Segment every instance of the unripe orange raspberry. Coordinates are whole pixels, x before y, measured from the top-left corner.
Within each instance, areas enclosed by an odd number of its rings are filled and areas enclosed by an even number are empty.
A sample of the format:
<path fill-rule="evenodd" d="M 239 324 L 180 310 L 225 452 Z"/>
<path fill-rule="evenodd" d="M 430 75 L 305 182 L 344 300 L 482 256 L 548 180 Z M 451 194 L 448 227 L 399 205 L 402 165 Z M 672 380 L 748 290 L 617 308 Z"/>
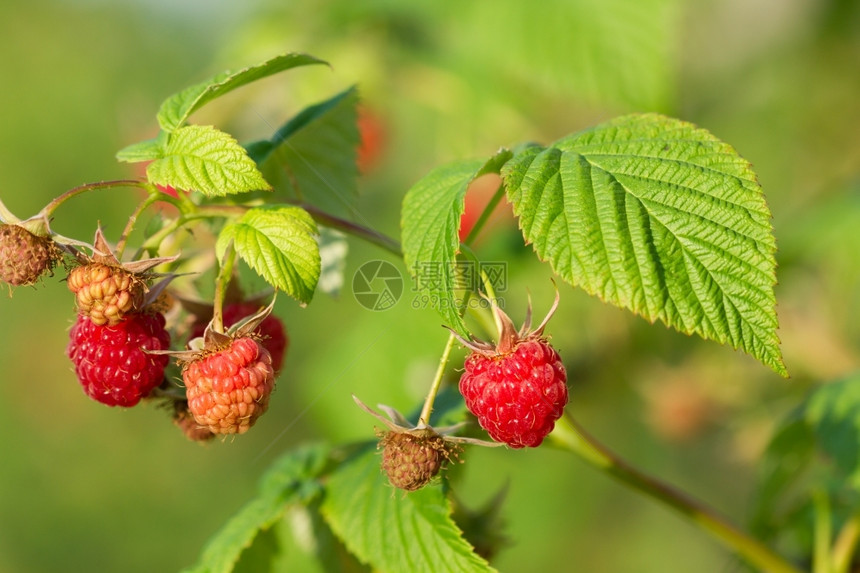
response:
<path fill-rule="evenodd" d="M 76 304 L 79 314 L 87 317 L 97 325 L 115 325 L 122 321 L 124 316 L 138 309 L 142 306 L 146 289 L 143 281 L 130 272 L 119 267 L 94 262 L 73 269 L 68 278 L 68 288 L 76 295 Z"/>
<path fill-rule="evenodd" d="M 249 337 L 242 337 L 231 341 L 230 345 L 213 353 L 208 353 L 187 363 L 183 369 L 183 379 L 185 383 L 189 410 L 198 424 L 215 434 L 241 434 L 247 431 L 266 410 L 275 381 L 271 355 L 259 342 Z"/>

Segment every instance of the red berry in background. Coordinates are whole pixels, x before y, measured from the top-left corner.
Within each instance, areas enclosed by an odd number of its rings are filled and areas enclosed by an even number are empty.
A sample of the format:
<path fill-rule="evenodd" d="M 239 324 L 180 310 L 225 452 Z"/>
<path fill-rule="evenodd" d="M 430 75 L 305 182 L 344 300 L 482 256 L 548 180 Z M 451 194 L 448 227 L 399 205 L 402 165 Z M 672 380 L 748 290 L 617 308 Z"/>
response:
<path fill-rule="evenodd" d="M 461 217 L 458 235 L 460 242 L 465 242 L 472 230 L 498 189 L 502 182 L 500 177 L 495 174 L 486 174 L 474 180 L 470 185 L 466 193 L 464 211 Z M 495 226 L 514 223 L 513 213 L 509 206 L 503 198 L 494 208 L 483 228 L 483 232 Z M 483 234 L 479 233 L 479 237 Z"/>
<path fill-rule="evenodd" d="M 266 410 L 275 380 L 271 356 L 267 350 L 253 338 L 243 337 L 231 341 L 229 345 L 215 352 L 203 354 L 185 365 L 182 373 L 185 384 L 188 409 L 197 424 L 215 434 L 241 434 L 247 431 Z"/>
<path fill-rule="evenodd" d="M 71 331 L 67 354 L 74 364 L 76 374 L 86 394 L 105 405 L 129 407 L 134 406 L 162 382 L 169 358 L 165 355 L 148 354 L 145 350 L 163 351 L 169 349 L 170 337 L 165 328 L 165 319 L 160 313 L 130 314 L 115 326 L 99 325 L 84 316 L 79 316 Z"/>
<path fill-rule="evenodd" d="M 0 280 L 14 286 L 21 286 L 34 284 L 45 272 L 50 271 L 58 257 L 57 248 L 50 239 L 35 235 L 20 225 L 0 224 Z"/>
<path fill-rule="evenodd" d="M 365 107 L 360 107 L 358 111 L 357 124 L 360 138 L 360 142 L 357 151 L 357 165 L 361 173 L 366 173 L 374 167 L 378 162 L 385 144 L 386 136 L 384 127 L 380 118 L 374 113 Z"/>
<path fill-rule="evenodd" d="M 260 324 L 254 334 L 259 337 L 262 344 L 271 355 L 273 368 L 276 374 L 280 372 L 289 341 L 286 331 L 282 322 L 277 316 L 269 314 Z M 239 302 L 225 305 L 223 312 L 223 323 L 225 328 L 232 326 L 241 320 L 255 314 L 260 309 L 257 304 L 249 302 Z M 203 336 L 207 322 L 198 321 L 194 324 L 189 338 L 191 339 Z"/>
<path fill-rule="evenodd" d="M 565 369 L 559 355 L 542 335 L 542 331 L 558 304 L 558 298 L 546 319 L 535 331 L 529 332 L 528 320 L 519 333 L 515 331 L 512 322 L 498 307 L 494 307 L 502 325 L 499 344 L 494 347 L 486 343 L 460 340 L 473 351 L 465 363 L 465 370 L 459 382 L 459 389 L 465 399 L 467 407 L 477 418 L 480 424 L 494 440 L 504 443 L 513 448 L 537 447 L 552 430 L 556 421 L 561 417 L 568 400 L 567 378 Z"/>

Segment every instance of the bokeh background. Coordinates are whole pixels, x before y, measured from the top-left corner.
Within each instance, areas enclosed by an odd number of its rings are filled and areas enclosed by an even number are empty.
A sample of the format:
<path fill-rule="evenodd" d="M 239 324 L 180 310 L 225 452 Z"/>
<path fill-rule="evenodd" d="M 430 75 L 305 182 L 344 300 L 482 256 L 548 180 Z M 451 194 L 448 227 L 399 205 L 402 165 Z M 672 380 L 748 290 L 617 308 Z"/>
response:
<path fill-rule="evenodd" d="M 0 194 L 13 213 L 28 217 L 61 192 L 82 183 L 135 175 L 113 159 L 118 148 L 156 133 L 155 113 L 163 97 L 223 69 L 242 67 L 286 51 L 305 51 L 332 62 L 333 68 L 290 71 L 243 89 L 195 118 L 219 122 L 245 141 L 267 136 L 294 112 L 357 82 L 365 104 L 365 131 L 374 134 L 375 152 L 361 181 L 361 211 L 367 222 L 398 238 L 399 203 L 407 188 L 434 166 L 452 159 L 488 156 L 500 146 L 527 141 L 546 142 L 622 113 L 657 110 L 699 124 L 731 144 L 754 165 L 770 203 L 779 249 L 778 311 L 790 381 L 782 380 L 754 361 L 731 350 L 653 326 L 564 285 L 561 308 L 549 330 L 570 371 L 571 410 L 592 433 L 631 461 L 718 507 L 739 524 L 749 519 L 758 459 L 775 423 L 811 386 L 844 376 L 860 365 L 860 11 L 854 0 L 547 0 L 536 5 L 514 0 L 438 1 L 195 1 L 13 0 L 0 3 Z M 447 336 L 433 311 L 411 309 L 408 292 L 392 310 L 372 313 L 358 305 L 347 288 L 337 300 L 321 295 L 305 310 L 285 298 L 277 305 L 293 340 L 269 413 L 244 437 L 203 446 L 186 441 L 162 410 L 147 405 L 126 411 L 102 406 L 85 398 L 63 353 L 74 313 L 71 295 L 57 277 L 0 299 L 0 572 L 33 573 L 64 571 L 174 572 L 194 562 L 205 540 L 252 495 L 259 475 L 278 454 L 308 441 L 367 439 L 374 421 L 353 407 L 350 393 L 408 411 L 421 400 Z M 739 570 L 736 559 L 681 519 L 562 452 L 472 449 L 455 485 L 458 497 L 478 506 L 507 485 L 505 532 L 512 542 L 493 561 L 501 571 L 718 572 Z M 523 245 L 511 220 L 502 215 L 478 247 L 482 258 L 509 261 L 508 311 L 519 319 L 528 287 L 539 315 L 551 302 L 550 272 Z M 114 240 L 138 197 L 130 190 L 111 190 L 74 200 L 56 212 L 55 230 L 87 240 L 99 219 Z M 346 278 L 367 260 L 396 258 L 352 240 Z"/>

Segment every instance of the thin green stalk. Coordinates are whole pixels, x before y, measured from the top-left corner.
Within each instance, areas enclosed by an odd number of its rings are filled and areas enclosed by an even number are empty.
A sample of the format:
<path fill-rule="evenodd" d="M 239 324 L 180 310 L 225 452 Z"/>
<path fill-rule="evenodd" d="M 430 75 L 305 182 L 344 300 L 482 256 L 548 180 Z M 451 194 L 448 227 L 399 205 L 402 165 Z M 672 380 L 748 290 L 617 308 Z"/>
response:
<path fill-rule="evenodd" d="M 222 259 L 220 262 L 220 266 L 215 285 L 213 317 L 212 327 L 215 332 L 224 333 L 223 314 L 223 304 L 228 285 L 233 277 L 233 268 L 235 260 L 235 250 L 232 242 L 230 242 Z"/>
<path fill-rule="evenodd" d="M 844 524 L 835 541 L 831 553 L 833 573 L 849 573 L 852 562 L 860 537 L 860 514 L 855 514 Z"/>
<path fill-rule="evenodd" d="M 121 235 L 116 248 L 116 257 L 121 260 L 128 238 L 132 231 L 140 215 L 150 206 L 159 200 L 158 195 L 150 194 L 145 200 L 140 203 L 131 215 Z"/>
<path fill-rule="evenodd" d="M 832 536 L 831 515 L 830 505 L 827 493 L 817 488 L 812 494 L 814 510 L 814 535 L 813 568 L 813 573 L 832 573 L 830 566 L 831 562 L 830 553 L 830 545 Z"/>
<path fill-rule="evenodd" d="M 559 421 L 556 432 L 550 435 L 560 446 L 580 456 L 589 463 L 643 494 L 660 502 L 685 516 L 729 549 L 741 556 L 760 570 L 769 573 L 803 573 L 766 546 L 739 529 L 707 506 L 657 479 L 638 470 L 607 449 L 584 431 L 569 413 L 565 411 L 565 416 Z"/>
<path fill-rule="evenodd" d="M 424 427 L 429 425 L 430 418 L 435 400 L 439 390 L 450 355 L 456 340 L 454 335 L 450 334 L 443 352 L 434 378 L 422 409 L 418 422 L 418 427 Z"/>
<path fill-rule="evenodd" d="M 471 245 L 477 237 L 505 194 L 505 186 L 501 182 L 498 188 L 486 206 L 473 227 L 470 231 L 465 240 L 464 243 Z"/>
<path fill-rule="evenodd" d="M 49 220 L 54 211 L 65 201 L 83 193 L 95 190 L 116 187 L 134 187 L 146 189 L 146 183 L 139 180 L 116 180 L 112 181 L 107 181 L 84 184 L 66 191 L 54 199 L 43 208 L 40 213 Z"/>
<path fill-rule="evenodd" d="M 201 219 L 205 216 L 181 215 L 167 225 L 144 241 L 139 248 L 135 256 L 136 259 L 142 252 L 156 252 L 163 241 L 182 226 L 195 219 Z"/>
<path fill-rule="evenodd" d="M 357 237 L 386 250 L 398 257 L 402 259 L 403 255 L 400 243 L 394 239 L 374 230 L 356 223 L 337 217 L 308 204 L 300 203 L 296 205 L 308 212 L 317 222 L 325 226 L 336 229 Z"/>

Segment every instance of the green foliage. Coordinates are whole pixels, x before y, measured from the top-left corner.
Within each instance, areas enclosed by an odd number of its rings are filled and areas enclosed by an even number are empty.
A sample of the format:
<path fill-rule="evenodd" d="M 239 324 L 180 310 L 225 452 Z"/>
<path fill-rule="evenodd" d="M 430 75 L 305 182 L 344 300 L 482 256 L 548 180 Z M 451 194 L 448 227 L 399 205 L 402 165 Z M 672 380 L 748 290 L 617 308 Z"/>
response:
<path fill-rule="evenodd" d="M 436 168 L 410 188 L 403 200 L 401 227 L 404 259 L 411 272 L 418 277 L 418 287 L 427 295 L 448 326 L 452 328 L 462 336 L 468 337 L 468 332 L 461 316 L 456 289 L 456 270 L 455 265 L 460 247 L 458 231 L 461 217 L 464 211 L 464 198 L 470 183 L 476 178 L 487 173 L 498 173 L 502 166 L 513 154 L 504 149 L 485 162 L 475 160 L 457 162 Z M 429 264 L 435 265 L 432 280 L 420 276 L 422 265 Z"/>
<path fill-rule="evenodd" d="M 218 74 L 207 80 L 189 87 L 165 100 L 158 112 L 157 119 L 162 129 L 168 132 L 175 132 L 185 123 L 190 115 L 207 103 L 233 90 L 257 80 L 292 68 L 309 65 L 326 64 L 326 62 L 305 54 L 290 53 L 277 56 L 262 63 L 234 72 L 229 71 Z"/>
<path fill-rule="evenodd" d="M 249 209 L 238 220 L 228 223 L 219 235 L 216 247 L 217 256 L 221 260 L 232 242 L 238 254 L 267 282 L 303 303 L 311 302 L 321 270 L 319 247 L 316 238 L 318 231 L 313 219 L 304 209 L 290 206 L 272 206 Z"/>
<path fill-rule="evenodd" d="M 233 570 L 241 555 L 252 543 L 261 531 L 267 530 L 284 515 L 290 505 L 296 503 L 308 503 L 321 492 L 315 479 L 326 466 L 329 449 L 325 446 L 311 446 L 288 454 L 276 462 L 262 479 L 259 494 L 232 518 L 223 527 L 204 548 L 199 562 L 193 568 L 187 569 L 185 573 L 229 573 Z"/>
<path fill-rule="evenodd" d="M 169 139 L 169 134 L 161 130 L 157 137 L 130 145 L 117 152 L 116 157 L 118 161 L 132 163 L 150 161 L 157 159 L 164 156 L 166 146 Z"/>
<path fill-rule="evenodd" d="M 334 450 L 322 445 L 301 448 L 278 459 L 262 479 L 256 497 L 210 539 L 198 564 L 185 573 L 223 573 L 247 571 L 367 571 L 343 547 L 376 570 L 422 572 L 452 571 L 476 573 L 495 571 L 474 553 L 451 518 L 452 508 L 440 484 L 407 494 L 393 491 L 379 468 L 378 456 L 372 445 L 364 443 Z"/>
<path fill-rule="evenodd" d="M 190 125 L 178 129 L 172 133 L 158 158 L 147 166 L 147 175 L 150 182 L 180 190 L 198 191 L 207 196 L 212 197 L 271 188 L 246 152 L 233 137 L 211 126 Z"/>
<path fill-rule="evenodd" d="M 254 142 L 248 146 L 249 153 L 259 166 L 266 178 L 274 187 L 276 196 L 285 199 L 309 202 L 333 214 L 352 215 L 357 194 L 357 182 L 356 149 L 359 142 L 359 135 L 356 124 L 357 89 L 351 88 L 321 103 L 306 108 L 283 126 L 268 140 Z"/>
<path fill-rule="evenodd" d="M 795 542 L 812 539 L 812 493 L 818 491 L 835 501 L 834 512 L 837 525 L 860 510 L 860 374 L 855 374 L 842 380 L 817 387 L 782 423 L 775 433 L 761 461 L 757 501 L 752 521 L 754 530 L 764 538 L 795 537 Z"/>
<path fill-rule="evenodd" d="M 327 494 L 322 506 L 323 513 L 333 529 L 343 540 L 352 553 L 381 571 L 407 571 L 411 573 L 472 572 L 476 573 L 494 571 L 485 560 L 476 555 L 451 517 L 452 508 L 441 485 L 437 484 L 406 494 L 391 489 L 379 468 L 379 458 L 373 449 L 367 449 L 334 472 L 327 484 Z"/>
<path fill-rule="evenodd" d="M 779 347 L 773 288 L 775 281 L 775 246 L 768 209 L 751 167 L 731 147 L 691 124 L 653 114 L 626 116 L 562 139 L 547 147 L 526 147 L 504 166 L 502 174 L 525 240 L 563 279 L 616 306 L 627 308 L 653 322 L 658 319 L 684 333 L 692 333 L 745 350 L 781 375 L 787 375 Z"/>
<path fill-rule="evenodd" d="M 343 544 L 333 533 L 319 512 L 319 501 L 315 499 L 308 505 L 292 505 L 288 507 L 283 517 L 267 530 L 260 531 L 251 546 L 242 553 L 233 573 L 288 573 L 292 572 L 311 573 L 369 573 L 371 569 L 359 563 L 357 559 L 347 551 Z"/>

